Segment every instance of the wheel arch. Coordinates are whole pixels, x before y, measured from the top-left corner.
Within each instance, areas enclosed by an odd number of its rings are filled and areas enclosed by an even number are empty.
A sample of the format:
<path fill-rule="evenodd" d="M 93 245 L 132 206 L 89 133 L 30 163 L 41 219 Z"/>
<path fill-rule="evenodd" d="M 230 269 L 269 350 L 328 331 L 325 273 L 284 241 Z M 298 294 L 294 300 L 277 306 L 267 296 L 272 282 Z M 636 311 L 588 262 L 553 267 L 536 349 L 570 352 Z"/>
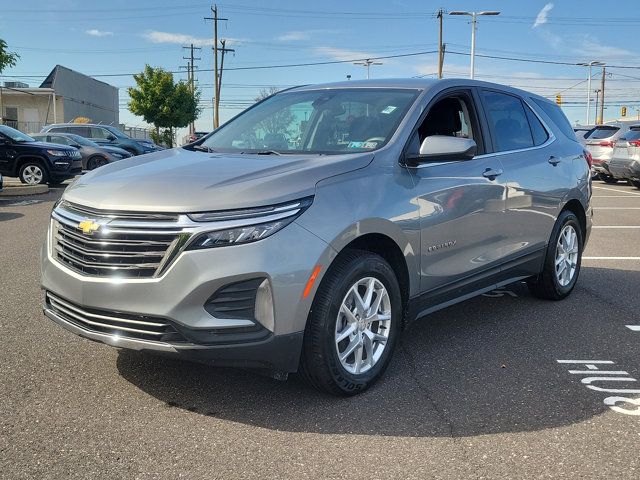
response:
<path fill-rule="evenodd" d="M 566 202 L 562 209 L 560 213 L 564 211 L 571 211 L 578 219 L 581 228 L 582 234 L 582 238 L 585 239 L 587 235 L 587 220 L 586 213 L 584 207 L 580 201 L 576 199 L 571 199 Z"/>
<path fill-rule="evenodd" d="M 19 171 L 23 164 L 31 160 L 31 161 L 35 160 L 39 162 L 46 171 L 48 173 L 50 173 L 50 169 L 47 160 L 43 157 L 37 154 L 27 153 L 28 154 L 23 154 L 19 156 L 15 159 L 14 166 L 14 173 L 17 175 Z"/>

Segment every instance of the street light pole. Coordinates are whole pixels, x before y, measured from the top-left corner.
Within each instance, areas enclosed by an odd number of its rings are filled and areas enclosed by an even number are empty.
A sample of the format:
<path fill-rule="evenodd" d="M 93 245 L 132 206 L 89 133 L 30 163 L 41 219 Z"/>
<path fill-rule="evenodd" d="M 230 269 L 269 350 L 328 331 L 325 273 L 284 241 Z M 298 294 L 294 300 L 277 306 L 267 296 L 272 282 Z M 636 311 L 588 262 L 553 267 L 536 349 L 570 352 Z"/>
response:
<path fill-rule="evenodd" d="M 384 63 L 380 62 L 374 62 L 373 60 L 369 59 L 365 59 L 364 61 L 356 62 L 354 62 L 354 65 L 366 66 L 367 70 L 367 79 L 370 79 L 370 66 L 373 65 L 381 65 Z"/>
<path fill-rule="evenodd" d="M 587 94 L 586 117 L 586 125 L 590 125 L 590 107 L 591 95 L 592 91 L 591 88 L 592 70 L 592 66 L 596 66 L 605 65 L 601 62 L 597 61 L 591 61 L 588 63 L 580 63 L 577 65 L 584 66 L 589 66 L 589 73 L 587 85 Z"/>
<path fill-rule="evenodd" d="M 475 46 L 477 23 L 477 16 L 487 15 L 496 16 L 502 12 L 496 11 L 485 11 L 477 12 L 457 11 L 453 11 L 448 14 L 451 15 L 462 15 L 471 16 L 472 33 L 471 38 L 471 50 L 470 54 L 471 58 L 470 65 L 470 78 L 473 79 L 475 75 Z"/>

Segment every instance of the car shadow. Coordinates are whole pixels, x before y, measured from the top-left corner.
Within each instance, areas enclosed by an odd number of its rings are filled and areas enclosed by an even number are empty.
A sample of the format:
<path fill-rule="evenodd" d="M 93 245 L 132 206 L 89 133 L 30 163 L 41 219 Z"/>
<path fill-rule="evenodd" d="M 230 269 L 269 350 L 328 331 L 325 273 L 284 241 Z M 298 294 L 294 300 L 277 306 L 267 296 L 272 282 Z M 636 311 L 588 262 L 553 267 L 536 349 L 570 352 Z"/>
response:
<path fill-rule="evenodd" d="M 0 211 L 0 222 L 12 220 L 20 218 L 24 216 L 25 215 L 20 213 L 14 212 L 4 212 Z"/>
<path fill-rule="evenodd" d="M 582 277 L 572 296 L 563 302 L 542 301 L 531 296 L 523 283 L 510 285 L 505 292 L 476 298 L 441 311 L 411 325 L 405 332 L 388 370 L 376 385 L 363 394 L 350 398 L 335 398 L 311 389 L 295 375 L 282 382 L 241 370 L 215 368 L 133 351 L 119 351 L 117 366 L 123 378 L 166 404 L 168 408 L 175 408 L 269 429 L 299 432 L 402 436 L 447 436 L 460 437 L 494 433 L 533 431 L 581 422 L 608 410 L 601 400 L 606 396 L 586 389 L 559 359 L 609 359 L 623 364 L 625 359 L 638 359 L 640 342 L 632 343 L 628 330 L 624 328 L 625 316 L 593 296 L 589 284 L 606 275 L 610 284 L 640 284 L 640 272 L 583 267 Z M 626 363 L 622 368 L 634 375 L 634 364 Z"/>

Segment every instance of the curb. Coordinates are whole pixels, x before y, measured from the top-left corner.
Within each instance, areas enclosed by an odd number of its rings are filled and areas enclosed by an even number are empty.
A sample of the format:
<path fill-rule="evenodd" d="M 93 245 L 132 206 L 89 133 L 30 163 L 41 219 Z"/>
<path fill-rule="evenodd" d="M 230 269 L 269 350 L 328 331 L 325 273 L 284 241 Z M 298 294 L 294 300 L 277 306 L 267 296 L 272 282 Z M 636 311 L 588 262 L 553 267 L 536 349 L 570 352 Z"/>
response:
<path fill-rule="evenodd" d="M 0 197 L 20 196 L 24 196 L 40 194 L 44 194 L 49 192 L 49 188 L 47 185 L 19 186 L 9 185 L 5 185 L 3 189 L 0 192 Z"/>

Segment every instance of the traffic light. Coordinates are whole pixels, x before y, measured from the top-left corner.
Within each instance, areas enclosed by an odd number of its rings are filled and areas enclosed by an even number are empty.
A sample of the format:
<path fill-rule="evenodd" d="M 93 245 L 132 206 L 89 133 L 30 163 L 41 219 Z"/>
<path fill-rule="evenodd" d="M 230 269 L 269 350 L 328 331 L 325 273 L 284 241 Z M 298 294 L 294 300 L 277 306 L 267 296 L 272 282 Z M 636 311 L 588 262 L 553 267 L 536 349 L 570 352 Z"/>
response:
<path fill-rule="evenodd" d="M 624 117 L 627 115 L 627 110 L 626 106 L 622 106 L 621 109 L 621 116 Z"/>
<path fill-rule="evenodd" d="M 556 97 L 556 101 L 557 105 L 562 105 L 562 98 L 560 94 L 557 94 Z"/>

